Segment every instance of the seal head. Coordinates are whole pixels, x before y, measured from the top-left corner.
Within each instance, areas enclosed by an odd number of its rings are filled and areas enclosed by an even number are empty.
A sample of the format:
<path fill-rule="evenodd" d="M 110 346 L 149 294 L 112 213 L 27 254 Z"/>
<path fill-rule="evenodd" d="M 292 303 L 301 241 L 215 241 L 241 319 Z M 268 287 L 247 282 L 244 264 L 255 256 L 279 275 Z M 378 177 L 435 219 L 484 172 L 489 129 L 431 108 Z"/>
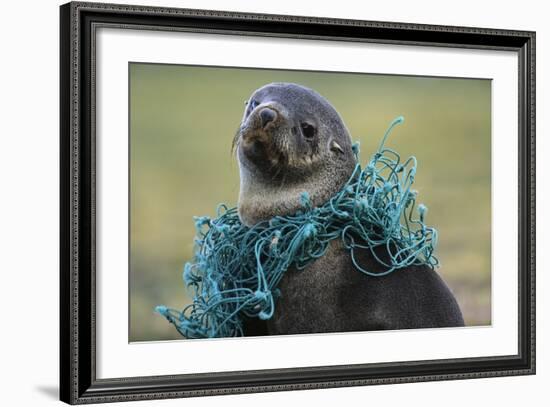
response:
<path fill-rule="evenodd" d="M 349 133 L 335 108 L 322 96 L 313 90 L 297 84 L 289 83 L 270 83 L 256 90 L 248 99 L 240 127 L 234 139 L 234 148 L 237 154 L 240 172 L 239 217 L 244 224 L 250 226 L 260 221 L 269 219 L 275 216 L 292 214 L 301 208 L 301 196 L 303 192 L 308 192 L 313 207 L 321 205 L 340 190 L 352 174 L 356 164 Z"/>

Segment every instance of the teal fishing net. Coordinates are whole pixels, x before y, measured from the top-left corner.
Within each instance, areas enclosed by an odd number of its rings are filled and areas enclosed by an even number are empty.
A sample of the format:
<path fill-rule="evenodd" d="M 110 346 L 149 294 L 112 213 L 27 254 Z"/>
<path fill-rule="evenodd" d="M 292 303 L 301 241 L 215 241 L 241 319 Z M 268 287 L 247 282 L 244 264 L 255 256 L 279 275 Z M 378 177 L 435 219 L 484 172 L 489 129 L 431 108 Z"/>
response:
<path fill-rule="evenodd" d="M 236 208 L 219 205 L 216 218 L 195 217 L 197 231 L 195 255 L 192 261 L 185 264 L 183 276 L 186 285 L 194 291 L 193 302 L 180 311 L 164 306 L 157 306 L 156 311 L 165 317 L 186 338 L 234 337 L 243 335 L 242 316 L 266 320 L 273 317 L 277 295 L 285 295 L 276 288 L 290 266 L 300 270 L 324 254 L 332 240 L 340 239 L 349 253 L 357 271 L 372 276 L 382 276 L 413 265 L 437 266 L 438 262 L 433 253 L 437 239 L 437 231 L 425 225 L 424 220 L 427 209 L 424 205 L 415 205 L 417 192 L 412 189 L 416 172 L 417 162 L 414 156 L 403 162 L 397 152 L 384 146 L 387 138 L 393 127 L 404 120 L 401 116 L 393 121 L 384 135 L 378 149 L 364 168 L 360 166 L 358 144 L 353 145 L 358 164 L 349 180 L 340 191 L 322 206 L 312 207 L 308 194 L 304 192 L 301 197 L 302 210 L 293 215 L 276 217 L 249 227 L 241 224 Z M 363 268 L 356 259 L 356 250 L 368 250 L 384 270 L 377 272 Z M 380 256 L 381 249 L 385 256 Z"/>

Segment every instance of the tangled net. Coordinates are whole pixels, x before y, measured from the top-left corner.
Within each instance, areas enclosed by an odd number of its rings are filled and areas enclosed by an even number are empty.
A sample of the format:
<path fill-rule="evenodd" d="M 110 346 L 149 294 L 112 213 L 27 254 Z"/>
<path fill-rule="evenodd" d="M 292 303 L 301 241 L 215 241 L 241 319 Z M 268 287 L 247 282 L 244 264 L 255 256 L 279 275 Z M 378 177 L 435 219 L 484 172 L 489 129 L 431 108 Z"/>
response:
<path fill-rule="evenodd" d="M 437 239 L 437 231 L 423 224 L 427 208 L 421 204 L 417 206 L 418 218 L 413 218 L 417 192 L 411 189 L 415 177 L 417 162 L 414 156 L 402 163 L 398 153 L 383 146 L 394 125 L 404 122 L 399 116 L 391 124 L 382 139 L 380 146 L 364 169 L 358 163 L 351 177 L 340 191 L 322 206 L 312 207 L 308 194 L 304 192 L 301 197 L 302 210 L 291 216 L 278 216 L 248 228 L 240 222 L 236 208 L 229 209 L 224 205 L 218 206 L 216 218 L 195 217 L 197 231 L 195 255 L 193 261 L 185 264 L 183 276 L 186 285 L 194 290 L 193 302 L 181 311 L 158 305 L 155 310 L 165 317 L 186 338 L 234 337 L 243 335 L 242 315 L 269 320 L 274 314 L 276 297 L 281 295 L 277 287 L 285 272 L 291 267 L 301 270 L 316 259 L 323 256 L 332 240 L 341 239 L 345 248 L 349 250 L 353 264 L 358 271 L 371 276 L 382 276 L 413 265 L 427 265 L 433 268 L 439 263 L 433 254 Z M 366 269 L 356 261 L 355 250 L 368 250 L 384 270 L 376 273 Z M 353 149 L 358 162 L 359 149 L 356 143 Z"/>

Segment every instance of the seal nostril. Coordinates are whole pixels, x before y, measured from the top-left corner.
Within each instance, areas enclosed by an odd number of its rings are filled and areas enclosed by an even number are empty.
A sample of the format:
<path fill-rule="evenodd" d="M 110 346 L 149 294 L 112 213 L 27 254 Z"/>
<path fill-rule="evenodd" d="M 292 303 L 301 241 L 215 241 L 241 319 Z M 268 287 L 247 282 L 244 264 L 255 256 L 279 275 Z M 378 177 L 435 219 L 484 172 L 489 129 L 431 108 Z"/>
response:
<path fill-rule="evenodd" d="M 267 125 L 275 120 L 277 116 L 277 113 L 273 110 L 269 108 L 265 108 L 260 111 L 260 116 L 262 124 L 262 126 L 264 129 Z"/>

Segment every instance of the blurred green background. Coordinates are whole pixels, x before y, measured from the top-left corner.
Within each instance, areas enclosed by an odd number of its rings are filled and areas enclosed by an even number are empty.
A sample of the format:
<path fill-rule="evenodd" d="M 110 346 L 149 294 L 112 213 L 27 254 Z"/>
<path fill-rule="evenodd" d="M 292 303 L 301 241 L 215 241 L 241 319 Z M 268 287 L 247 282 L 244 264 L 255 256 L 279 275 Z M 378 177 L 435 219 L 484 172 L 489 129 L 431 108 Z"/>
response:
<path fill-rule="evenodd" d="M 175 328 L 153 310 L 159 304 L 180 309 L 191 301 L 182 279 L 183 264 L 192 258 L 194 231 L 193 215 L 214 215 L 217 204 L 221 202 L 236 205 L 239 188 L 238 166 L 231 152 L 231 143 L 244 111 L 244 102 L 256 88 L 270 82 L 295 82 L 314 89 L 327 98 L 340 113 L 353 138 L 361 142 L 361 162 L 366 162 L 374 151 L 388 125 L 396 116 L 403 115 L 406 122 L 394 129 L 387 144 L 404 156 L 415 155 L 419 162 L 415 185 L 420 194 L 416 203 L 425 203 L 429 209 L 426 223 L 439 229 L 439 241 L 436 254 L 441 263 L 439 272 L 455 294 L 463 312 L 467 325 L 488 325 L 491 321 L 491 81 L 487 80 L 272 70 L 131 63 L 130 68 L 130 320 L 129 341 L 181 339 Z"/>

